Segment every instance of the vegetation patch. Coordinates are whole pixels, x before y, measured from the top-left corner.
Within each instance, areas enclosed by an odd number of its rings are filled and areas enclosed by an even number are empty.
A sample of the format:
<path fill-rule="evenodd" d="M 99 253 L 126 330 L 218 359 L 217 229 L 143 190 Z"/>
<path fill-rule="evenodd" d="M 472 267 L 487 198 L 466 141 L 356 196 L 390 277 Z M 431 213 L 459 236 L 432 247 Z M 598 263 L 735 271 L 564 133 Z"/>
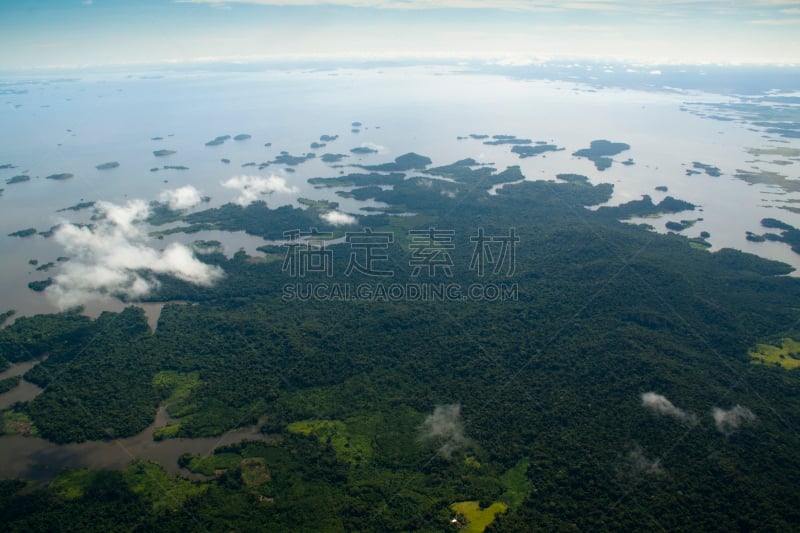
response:
<path fill-rule="evenodd" d="M 533 488 L 531 481 L 527 478 L 527 472 L 531 462 L 528 457 L 522 459 L 512 468 L 507 471 L 501 476 L 500 480 L 505 489 L 504 493 L 500 496 L 500 500 L 508 505 L 512 509 L 520 506 Z"/>
<path fill-rule="evenodd" d="M 29 416 L 25 413 L 18 412 L 11 410 L 0 412 L 0 434 L 8 435 L 39 436 L 39 431 Z"/>
<path fill-rule="evenodd" d="M 178 437 L 181 427 L 181 423 L 176 423 L 157 428 L 154 430 L 153 439 L 157 441 Z"/>
<path fill-rule="evenodd" d="M 152 505 L 154 511 L 176 510 L 189 498 L 200 494 L 208 490 L 206 486 L 186 480 L 169 476 L 157 463 L 149 461 L 137 461 L 123 471 L 123 478 L 132 492 L 139 495 Z"/>
<path fill-rule="evenodd" d="M 217 475 L 236 468 L 240 465 L 242 459 L 240 455 L 233 453 L 216 453 L 211 455 L 197 456 L 186 454 L 180 458 L 179 463 L 182 467 L 186 468 L 192 472 L 209 476 Z"/>
<path fill-rule="evenodd" d="M 776 172 L 761 170 L 753 171 L 738 169 L 734 177 L 751 184 L 761 184 L 780 188 L 790 192 L 800 192 L 800 181 L 791 179 L 786 176 Z"/>
<path fill-rule="evenodd" d="M 179 418 L 188 416 L 197 410 L 197 405 L 190 400 L 193 389 L 202 384 L 199 378 L 199 372 L 182 373 L 175 371 L 160 371 L 153 377 L 153 385 L 160 392 L 162 397 L 166 397 L 166 409 L 168 414 L 173 417 Z M 183 427 L 181 423 L 175 423 L 154 429 L 153 440 L 161 440 L 186 436 L 181 433 Z"/>
<path fill-rule="evenodd" d="M 73 500 L 83 497 L 101 474 L 99 471 L 84 469 L 68 470 L 61 473 L 50 483 L 49 488 L 57 495 L 66 500 Z"/>
<path fill-rule="evenodd" d="M 372 456 L 371 436 L 360 432 L 353 431 L 350 425 L 362 425 L 363 420 L 353 420 L 349 425 L 342 421 L 332 420 L 306 420 L 290 423 L 287 429 L 292 433 L 313 436 L 321 442 L 330 444 L 336 455 L 342 461 L 355 466 L 369 461 Z"/>
<path fill-rule="evenodd" d="M 757 344 L 755 349 L 748 352 L 748 354 L 753 360 L 752 362 L 758 364 L 769 364 L 778 365 L 783 368 L 789 370 L 800 367 L 800 342 L 790 338 L 782 338 L 780 346 L 776 346 L 767 344 Z"/>
<path fill-rule="evenodd" d="M 0 380 L 0 394 L 7 392 L 14 388 L 19 384 L 21 377 L 19 376 L 14 376 Z"/>
<path fill-rule="evenodd" d="M 270 481 L 270 474 L 267 468 L 265 459 L 261 457 L 250 457 L 241 460 L 240 465 L 242 481 L 247 487 L 253 487 L 262 485 Z"/>
<path fill-rule="evenodd" d="M 773 147 L 769 148 L 749 148 L 745 151 L 752 155 L 759 157 L 763 155 L 771 155 L 787 157 L 796 157 L 800 156 L 800 149 L 789 147 Z"/>
<path fill-rule="evenodd" d="M 506 504 L 497 502 L 485 509 L 480 509 L 480 505 L 478 501 L 466 501 L 455 503 L 451 505 L 451 509 L 456 513 L 458 517 L 463 517 L 463 522 L 459 520 L 463 526 L 461 530 L 467 533 L 482 533 L 494 520 L 496 515 L 504 513 L 509 508 Z"/>

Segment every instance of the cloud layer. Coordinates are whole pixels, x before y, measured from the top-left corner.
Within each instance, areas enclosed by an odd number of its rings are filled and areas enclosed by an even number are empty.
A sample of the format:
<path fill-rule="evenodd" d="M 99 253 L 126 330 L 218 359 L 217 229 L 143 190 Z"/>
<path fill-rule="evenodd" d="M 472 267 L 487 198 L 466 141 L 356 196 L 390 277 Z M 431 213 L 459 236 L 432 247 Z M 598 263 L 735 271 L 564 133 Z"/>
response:
<path fill-rule="evenodd" d="M 467 443 L 460 411 L 460 404 L 437 405 L 433 413 L 426 418 L 422 425 L 421 440 L 426 441 L 434 441 L 440 444 L 438 454 L 449 460 L 454 452 L 464 447 Z"/>
<path fill-rule="evenodd" d="M 178 210 L 189 209 L 202 203 L 204 199 L 199 190 L 190 185 L 171 190 L 166 190 L 161 193 L 159 197 L 160 202 L 168 205 L 171 210 Z"/>
<path fill-rule="evenodd" d="M 336 226 L 353 225 L 357 224 L 357 220 L 354 216 L 344 213 L 337 211 L 330 211 L 319 216 L 324 220 L 324 221 L 332 225 Z"/>
<path fill-rule="evenodd" d="M 141 225 L 149 214 L 148 204 L 141 200 L 133 200 L 122 206 L 102 201 L 95 204 L 97 215 L 92 227 L 79 226 L 67 223 L 61 225 L 54 233 L 53 239 L 64 247 L 70 261 L 63 264 L 60 273 L 53 278 L 53 283 L 45 292 L 61 309 L 83 304 L 99 295 L 108 294 L 133 299 L 143 298 L 159 285 L 153 274 L 169 275 L 194 284 L 207 286 L 212 284 L 224 274 L 220 268 L 201 263 L 187 247 L 177 243 L 171 244 L 161 251 L 148 246 L 146 234 Z"/>
<path fill-rule="evenodd" d="M 737 405 L 731 409 L 727 410 L 715 407 L 712 411 L 713 416 L 717 430 L 726 435 L 732 434 L 743 425 L 747 425 L 753 423 L 757 418 L 755 414 L 749 409 L 740 405 Z"/>
<path fill-rule="evenodd" d="M 263 195 L 275 193 L 284 194 L 290 194 L 298 192 L 297 188 L 293 186 L 289 186 L 284 178 L 273 175 L 266 177 L 247 175 L 241 175 L 232 177 L 222 183 L 222 186 L 240 192 L 234 202 L 242 206 L 246 206 L 259 199 Z"/>
<path fill-rule="evenodd" d="M 649 392 L 641 394 L 642 406 L 658 415 L 670 416 L 686 423 L 693 424 L 697 422 L 696 416 L 677 407 L 664 396 L 653 392 Z"/>

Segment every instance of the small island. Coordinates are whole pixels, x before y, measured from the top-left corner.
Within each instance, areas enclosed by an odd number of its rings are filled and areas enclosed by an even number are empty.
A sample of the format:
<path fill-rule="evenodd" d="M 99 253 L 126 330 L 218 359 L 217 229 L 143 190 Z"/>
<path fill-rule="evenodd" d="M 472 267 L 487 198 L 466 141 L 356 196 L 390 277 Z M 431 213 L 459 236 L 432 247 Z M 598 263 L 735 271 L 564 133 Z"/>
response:
<path fill-rule="evenodd" d="M 585 157 L 594 163 L 597 170 L 602 171 L 612 166 L 613 161 L 611 157 L 631 148 L 629 144 L 618 142 L 613 142 L 602 139 L 591 141 L 589 148 L 582 149 L 575 152 L 571 155 L 578 157 Z"/>
<path fill-rule="evenodd" d="M 288 165 L 295 166 L 300 164 L 308 160 L 316 157 L 316 153 L 310 153 L 304 154 L 300 156 L 294 156 L 285 151 L 280 153 L 271 163 Z"/>
<path fill-rule="evenodd" d="M 120 166 L 120 163 L 116 161 L 110 161 L 112 162 L 108 162 L 100 164 L 95 167 L 98 170 L 106 170 L 116 168 Z"/>
<path fill-rule="evenodd" d="M 220 161 L 225 164 L 230 164 L 230 159 L 224 158 L 223 157 Z"/>
<path fill-rule="evenodd" d="M 230 139 L 232 137 L 229 135 L 221 135 L 223 136 L 218 136 L 214 139 L 205 143 L 206 146 L 215 146 L 223 144 L 226 140 Z"/>
<path fill-rule="evenodd" d="M 53 284 L 52 278 L 47 278 L 46 280 L 36 281 L 29 282 L 27 285 L 30 289 L 36 292 L 42 292 L 48 287 Z"/>
<path fill-rule="evenodd" d="M 362 155 L 369 154 L 378 153 L 378 150 L 370 147 L 364 146 L 359 146 L 361 147 L 356 147 L 351 149 L 350 152 L 356 154 Z"/>
<path fill-rule="evenodd" d="M 25 229 L 16 231 L 8 234 L 11 237 L 15 237 L 26 238 L 36 234 L 37 230 L 34 228 L 27 228 Z"/>
<path fill-rule="evenodd" d="M 319 137 L 320 142 L 332 142 L 337 140 L 339 136 L 340 135 L 328 135 L 324 134 Z"/>
<path fill-rule="evenodd" d="M 175 154 L 177 152 L 173 150 L 164 149 L 160 149 L 160 150 L 153 151 L 153 155 L 157 157 L 163 157 Z"/>
<path fill-rule="evenodd" d="M 6 184 L 8 185 L 20 183 L 28 181 L 30 181 L 30 176 L 26 175 L 17 175 L 6 180 Z"/>
<path fill-rule="evenodd" d="M 493 135 L 491 140 L 486 141 L 482 144 L 489 145 L 503 145 L 507 144 L 516 145 L 529 145 L 534 142 L 530 139 L 526 139 L 518 138 L 513 135 Z"/>
<path fill-rule="evenodd" d="M 676 232 L 680 232 L 693 226 L 697 221 L 702 221 L 702 217 L 701 219 L 689 220 L 682 220 L 679 222 L 674 221 L 670 221 L 666 222 L 665 227 L 670 230 Z"/>
<path fill-rule="evenodd" d="M 58 211 L 56 212 L 74 211 L 76 212 L 85 209 L 93 207 L 96 203 L 93 201 L 86 201 L 67 207 L 56 210 Z"/>
<path fill-rule="evenodd" d="M 327 153 L 321 156 L 321 160 L 326 163 L 336 163 L 340 161 L 344 158 L 349 156 L 343 154 L 339 154 Z"/>
<path fill-rule="evenodd" d="M 58 173 L 56 174 L 48 175 L 45 179 L 57 181 L 61 181 L 69 179 L 74 177 L 74 175 L 70 173 Z"/>
<path fill-rule="evenodd" d="M 314 149 L 318 149 L 323 148 L 327 146 L 326 143 L 318 142 L 313 142 L 310 144 L 310 148 Z"/>
<path fill-rule="evenodd" d="M 538 144 L 535 146 L 518 145 L 512 147 L 511 152 L 518 154 L 520 158 L 532 157 L 551 151 L 560 151 L 565 149 L 552 144 Z"/>
<path fill-rule="evenodd" d="M 758 235 L 752 232 L 746 232 L 746 240 L 753 242 L 763 242 L 768 241 L 781 242 L 789 245 L 791 249 L 794 253 L 800 254 L 800 230 L 789 224 L 773 218 L 765 218 L 761 220 L 761 225 L 766 228 L 771 229 L 780 230 L 780 233 L 773 233 L 769 232 L 762 235 Z"/>
<path fill-rule="evenodd" d="M 234 139 L 232 140 L 238 141 L 242 141 L 247 140 L 251 138 L 251 135 L 249 134 L 238 134 L 232 138 Z"/>
<path fill-rule="evenodd" d="M 390 163 L 386 163 L 379 165 L 370 165 L 360 166 L 366 170 L 382 172 L 399 172 L 411 170 L 422 170 L 433 162 L 429 157 L 410 152 L 395 158 L 394 162 Z"/>
<path fill-rule="evenodd" d="M 693 171 L 687 169 L 687 175 L 696 174 L 701 173 L 698 171 L 704 171 L 708 175 L 712 177 L 718 177 L 722 174 L 719 168 L 715 166 L 694 161 L 692 165 L 695 170 Z"/>

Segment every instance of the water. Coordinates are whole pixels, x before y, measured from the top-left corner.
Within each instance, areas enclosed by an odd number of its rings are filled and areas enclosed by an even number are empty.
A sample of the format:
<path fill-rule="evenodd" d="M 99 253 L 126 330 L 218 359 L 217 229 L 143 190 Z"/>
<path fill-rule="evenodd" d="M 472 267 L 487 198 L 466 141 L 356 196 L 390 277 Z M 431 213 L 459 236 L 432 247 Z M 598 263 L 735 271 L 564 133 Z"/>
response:
<path fill-rule="evenodd" d="M 137 459 L 151 460 L 160 463 L 169 474 L 196 478 L 178 466 L 177 461 L 182 453 L 205 455 L 212 453 L 215 448 L 232 444 L 245 440 L 256 440 L 270 442 L 275 438 L 260 433 L 257 426 L 251 426 L 231 431 L 217 437 L 186 439 L 169 439 L 155 442 L 152 438 L 155 428 L 164 425 L 170 421 L 163 407 L 158 410 L 154 423 L 137 435 L 129 438 L 110 441 L 93 441 L 60 445 L 39 438 L 18 436 L 4 436 L 0 438 L 0 449 L 3 459 L 0 463 L 0 479 L 25 479 L 46 480 L 51 479 L 62 469 L 88 468 L 110 470 L 124 468 Z"/>
<path fill-rule="evenodd" d="M 40 387 L 24 380 L 20 380 L 19 384 L 12 389 L 4 393 L 0 394 L 0 410 L 5 409 L 17 402 L 26 402 L 35 398 L 42 390 Z M 33 360 L 11 365 L 8 369 L 0 373 L 0 380 L 11 377 L 22 376 L 34 366 L 46 358 L 41 359 Z"/>
<path fill-rule="evenodd" d="M 0 171 L 0 180 L 23 172 L 34 177 L 30 182 L 8 185 L 0 201 L 0 260 L 3 306 L 27 314 L 56 310 L 45 295 L 31 292 L 26 284 L 59 272 L 39 273 L 27 261 L 52 262 L 64 251 L 40 235 L 22 239 L 5 235 L 28 226 L 44 230 L 64 220 L 88 222 L 88 212 L 55 212 L 84 200 L 105 200 L 120 204 L 134 198 L 154 201 L 163 190 L 191 184 L 212 198 L 198 210 L 232 201 L 237 194 L 220 183 L 235 175 L 279 175 L 298 192 L 264 196 L 269 205 L 297 204 L 298 197 L 338 201 L 342 211 L 358 213 L 361 207 L 380 205 L 337 197 L 334 189 L 316 189 L 305 181 L 316 176 L 330 177 L 353 168 L 333 168 L 316 158 L 293 168 L 275 164 L 261 171 L 242 164 L 272 160 L 282 150 L 296 156 L 311 151 L 310 144 L 326 133 L 340 137 L 314 153 L 347 153 L 349 163 L 376 164 L 413 150 L 428 156 L 439 166 L 468 156 L 500 167 L 519 165 L 528 179 L 551 179 L 560 172 L 582 173 L 594 183 L 609 182 L 615 185 L 611 206 L 650 194 L 656 203 L 668 194 L 702 206 L 703 211 L 680 217 L 705 219 L 684 233 L 691 237 L 708 230 L 713 248 L 734 247 L 800 266 L 800 258 L 783 245 L 752 244 L 744 239 L 747 230 L 759 232 L 759 220 L 769 215 L 800 226 L 800 215 L 769 208 L 778 197 L 766 195 L 768 187 L 750 186 L 730 177 L 737 168 L 750 168 L 744 147 L 770 145 L 743 123 L 708 120 L 680 110 L 686 101 L 724 101 L 715 95 L 650 92 L 619 89 L 588 90 L 585 86 L 563 81 L 519 81 L 492 75 L 462 73 L 442 67 L 410 68 L 318 71 L 273 71 L 250 73 L 174 73 L 155 80 L 136 76 L 87 76 L 77 81 L 22 85 L 29 93 L 3 96 L 0 120 L 12 132 L 0 148 L 0 163 L 13 163 L 17 168 Z M 476 140 L 457 140 L 470 133 L 507 134 L 555 143 L 566 150 L 520 160 L 507 146 L 487 146 Z M 618 159 L 633 158 L 637 164 L 597 171 L 590 161 L 570 155 L 599 137 L 632 145 Z M 242 247 L 252 256 L 262 242 L 256 237 L 217 232 L 211 235 L 176 235 L 150 245 L 158 249 L 175 240 L 186 243 L 201 238 L 221 241 L 229 255 Z M 718 165 L 725 174 L 720 178 L 684 175 L 692 160 Z M 209 147 L 204 143 L 221 134 L 249 133 L 253 138 Z M 348 150 L 366 143 L 380 149 L 378 154 L 354 155 Z M 59 172 L 74 173 L 73 179 L 57 182 L 42 177 Z M 121 167 L 100 171 L 94 165 L 117 160 Z M 149 170 L 164 165 L 185 165 L 190 170 Z M 154 157 L 153 150 L 176 150 L 172 156 Z M 351 131 L 353 120 L 364 123 L 357 134 Z M 653 190 L 661 184 L 669 187 L 667 194 Z M 107 302 L 101 300 L 88 305 L 103 309 Z"/>

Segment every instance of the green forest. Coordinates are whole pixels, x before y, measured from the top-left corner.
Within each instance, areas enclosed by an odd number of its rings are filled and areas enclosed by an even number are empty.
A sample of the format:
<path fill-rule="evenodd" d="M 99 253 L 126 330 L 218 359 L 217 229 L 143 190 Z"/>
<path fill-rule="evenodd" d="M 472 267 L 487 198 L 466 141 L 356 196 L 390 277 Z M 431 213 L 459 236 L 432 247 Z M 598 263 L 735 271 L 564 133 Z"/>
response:
<path fill-rule="evenodd" d="M 138 460 L 122 471 L 64 470 L 48 483 L 20 480 L 0 481 L 0 523 L 5 531 L 482 531 L 789 531 L 799 524 L 800 382 L 796 369 L 773 359 L 800 356 L 790 349 L 800 337 L 800 281 L 786 276 L 791 267 L 733 250 L 710 252 L 678 234 L 660 235 L 618 219 L 695 209 L 693 205 L 670 197 L 656 205 L 648 198 L 614 208 L 586 209 L 609 200 L 613 188 L 570 173 L 548 181 L 523 181 L 518 166 L 499 171 L 468 160 L 426 170 L 431 160 L 412 153 L 369 172 L 312 181 L 322 187 L 357 187 L 390 206 L 386 213 L 358 216 L 358 226 L 334 227 L 319 218 L 327 203 L 309 203 L 304 208 L 230 205 L 181 216 L 181 232 L 208 228 L 243 231 L 275 240 L 291 230 L 358 234 L 324 246 L 330 270 L 309 267 L 293 274 L 289 254 L 322 253 L 305 245 L 263 247 L 260 257 L 211 253 L 197 256 L 224 269 L 226 277 L 208 288 L 164 276 L 149 300 L 168 302 L 152 332 L 139 306 L 89 319 L 76 311 L 19 318 L 0 332 L 0 366 L 48 356 L 22 378 L 45 389 L 33 401 L 13 405 L 2 415 L 27 419 L 42 438 L 58 443 L 116 439 L 137 434 L 153 422 L 157 408 L 164 404 L 174 421 L 155 432 L 158 439 L 210 436 L 257 423 L 268 439 L 220 447 L 208 455 L 182 455 L 179 464 L 192 480 L 170 476 L 158 464 Z M 457 297 L 392 298 L 391 287 L 458 287 Z M 369 298 L 300 297 L 323 283 L 327 287 L 365 287 Z M 628 145 L 593 145 L 598 166 Z M 489 287 L 513 287 L 509 298 L 495 298 Z M 367 231 L 388 237 L 364 245 Z M 397 176 L 413 167 L 416 176 Z M 489 188 L 507 183 L 492 196 Z"/>

